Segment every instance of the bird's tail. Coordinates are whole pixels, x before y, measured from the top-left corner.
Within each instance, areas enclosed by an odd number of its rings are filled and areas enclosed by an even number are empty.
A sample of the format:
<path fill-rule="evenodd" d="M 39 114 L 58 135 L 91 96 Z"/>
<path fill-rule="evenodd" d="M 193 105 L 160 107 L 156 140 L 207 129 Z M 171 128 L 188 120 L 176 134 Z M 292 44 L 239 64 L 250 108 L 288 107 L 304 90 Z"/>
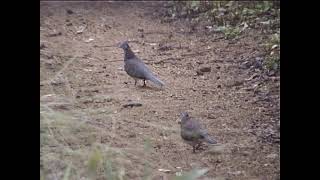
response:
<path fill-rule="evenodd" d="M 204 137 L 205 142 L 209 143 L 210 144 L 217 144 L 217 141 L 211 137 L 207 135 L 207 136 Z"/>
<path fill-rule="evenodd" d="M 148 79 L 149 80 L 156 84 L 160 86 L 164 86 L 165 85 L 164 82 L 163 82 L 154 76 L 155 75 L 150 75 Z"/>

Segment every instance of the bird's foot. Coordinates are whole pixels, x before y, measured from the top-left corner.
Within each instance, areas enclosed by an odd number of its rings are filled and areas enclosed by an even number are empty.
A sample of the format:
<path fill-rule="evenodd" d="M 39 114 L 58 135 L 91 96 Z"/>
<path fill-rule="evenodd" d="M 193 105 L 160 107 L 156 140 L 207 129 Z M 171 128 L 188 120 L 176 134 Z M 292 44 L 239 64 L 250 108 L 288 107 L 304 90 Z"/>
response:
<path fill-rule="evenodd" d="M 204 150 L 204 147 L 202 143 L 200 143 L 194 147 L 196 148 L 194 149 L 199 150 Z"/>
<path fill-rule="evenodd" d="M 145 85 L 140 86 L 143 88 L 144 88 L 148 87 Z"/>

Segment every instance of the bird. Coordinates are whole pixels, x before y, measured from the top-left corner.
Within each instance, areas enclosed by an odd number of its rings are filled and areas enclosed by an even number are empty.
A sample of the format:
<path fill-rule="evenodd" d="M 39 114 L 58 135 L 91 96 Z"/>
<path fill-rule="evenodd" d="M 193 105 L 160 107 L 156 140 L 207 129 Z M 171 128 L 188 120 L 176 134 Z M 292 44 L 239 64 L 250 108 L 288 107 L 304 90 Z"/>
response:
<path fill-rule="evenodd" d="M 141 59 L 137 57 L 131 49 L 128 43 L 128 41 L 125 41 L 121 43 L 120 42 L 118 47 L 123 49 L 124 51 L 124 69 L 128 75 L 135 79 L 135 85 L 136 85 L 138 80 L 141 79 L 142 79 L 144 83 L 143 86 L 144 88 L 146 85 L 146 80 L 150 80 L 151 81 L 157 85 L 162 87 L 163 86 L 165 85 L 164 82 L 163 82 L 155 76 Z"/>
<path fill-rule="evenodd" d="M 180 115 L 181 134 L 181 138 L 182 138 L 184 142 L 192 146 L 193 148 L 193 153 L 200 147 L 202 142 L 205 142 L 211 144 L 217 144 L 217 142 L 214 138 L 210 137 L 207 131 L 201 127 L 201 126 L 197 120 L 189 116 L 190 115 L 186 112 L 181 112 Z"/>

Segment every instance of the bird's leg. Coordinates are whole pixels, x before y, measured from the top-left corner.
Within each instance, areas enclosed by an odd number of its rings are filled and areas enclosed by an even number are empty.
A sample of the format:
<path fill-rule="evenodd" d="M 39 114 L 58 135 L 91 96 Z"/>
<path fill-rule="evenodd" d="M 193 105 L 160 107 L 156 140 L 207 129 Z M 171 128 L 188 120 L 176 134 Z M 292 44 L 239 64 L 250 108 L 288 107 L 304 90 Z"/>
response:
<path fill-rule="evenodd" d="M 193 148 L 193 153 L 197 152 L 196 151 L 196 146 L 192 146 Z"/>
<path fill-rule="evenodd" d="M 197 149 L 200 150 L 200 149 L 203 150 L 205 149 L 205 147 L 203 143 L 201 141 L 198 145 Z"/>
<path fill-rule="evenodd" d="M 202 144 L 200 143 L 199 142 L 196 146 L 196 149 L 199 149 L 200 148 Z"/>
<path fill-rule="evenodd" d="M 137 83 L 137 81 L 138 80 L 134 79 L 135 81 L 135 85 L 134 83 L 135 87 Z"/>
<path fill-rule="evenodd" d="M 198 150 L 200 146 L 200 144 L 196 144 L 198 145 L 195 145 L 195 149 L 197 149 Z"/>
<path fill-rule="evenodd" d="M 144 81 L 143 87 L 147 86 L 146 85 L 146 81 L 145 83 L 146 80 L 144 78 L 143 83 Z"/>

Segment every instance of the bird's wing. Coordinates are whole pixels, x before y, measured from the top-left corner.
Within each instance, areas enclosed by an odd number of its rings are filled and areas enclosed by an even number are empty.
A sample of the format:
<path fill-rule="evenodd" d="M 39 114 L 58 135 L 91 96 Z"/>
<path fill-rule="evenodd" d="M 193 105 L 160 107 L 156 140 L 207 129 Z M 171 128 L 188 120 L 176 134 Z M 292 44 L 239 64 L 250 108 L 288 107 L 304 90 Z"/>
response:
<path fill-rule="evenodd" d="M 198 122 L 192 119 L 189 119 L 182 127 L 183 130 L 181 131 L 181 135 L 184 137 L 188 140 L 192 140 L 201 138 L 200 130 L 200 126 Z"/>
<path fill-rule="evenodd" d="M 125 69 L 128 74 L 135 77 L 144 79 L 145 78 L 151 73 L 147 66 L 140 60 L 135 58 L 134 59 L 130 59 L 125 62 Z"/>
<path fill-rule="evenodd" d="M 201 137 L 206 138 L 204 137 L 208 136 L 208 133 L 206 129 L 201 128 L 200 130 L 199 128 L 199 133 Z"/>

